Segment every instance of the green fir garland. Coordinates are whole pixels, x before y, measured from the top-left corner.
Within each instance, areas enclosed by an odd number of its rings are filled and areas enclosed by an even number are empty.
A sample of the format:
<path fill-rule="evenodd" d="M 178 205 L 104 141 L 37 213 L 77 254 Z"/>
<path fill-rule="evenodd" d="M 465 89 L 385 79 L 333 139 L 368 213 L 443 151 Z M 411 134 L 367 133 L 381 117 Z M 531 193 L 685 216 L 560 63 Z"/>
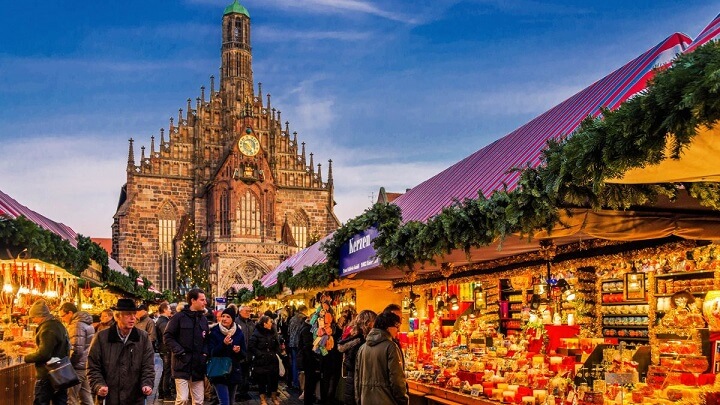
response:
<path fill-rule="evenodd" d="M 0 218 L 0 244 L 16 254 L 27 248 L 28 257 L 46 262 L 62 268 L 77 277 L 81 277 L 81 273 L 90 266 L 91 260 L 95 261 L 102 269 L 102 281 L 119 288 L 129 294 L 147 300 L 154 300 L 155 295 L 146 289 L 153 284 L 143 276 L 144 288 L 134 284 L 139 273 L 130 267 L 126 268 L 130 275 L 125 275 L 109 269 L 109 259 L 106 251 L 99 245 L 87 237 L 78 234 L 77 241 L 77 248 L 73 247 L 69 242 L 58 235 L 39 226 L 22 216 L 17 218 Z"/>

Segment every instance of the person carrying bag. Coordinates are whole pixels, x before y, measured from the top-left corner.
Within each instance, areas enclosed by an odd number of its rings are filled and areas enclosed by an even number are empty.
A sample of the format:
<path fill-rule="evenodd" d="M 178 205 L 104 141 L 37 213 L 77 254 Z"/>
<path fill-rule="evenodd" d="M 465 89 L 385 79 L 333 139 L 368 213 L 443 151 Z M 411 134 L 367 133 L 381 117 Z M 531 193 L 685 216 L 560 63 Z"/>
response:
<path fill-rule="evenodd" d="M 48 307 L 44 300 L 38 300 L 30 307 L 29 314 L 30 320 L 38 325 L 35 335 L 37 350 L 24 356 L 25 363 L 35 363 L 37 377 L 34 392 L 34 405 L 67 404 L 67 388 L 54 388 L 47 363 L 53 358 L 67 359 L 69 364 L 70 343 L 67 331 L 60 321 L 52 316 Z"/>
<path fill-rule="evenodd" d="M 232 405 L 238 385 L 243 381 L 242 364 L 245 359 L 246 353 L 245 338 L 242 331 L 234 321 L 236 314 L 234 308 L 226 308 L 221 314 L 218 324 L 211 328 L 207 340 L 208 349 L 210 357 L 207 366 L 207 377 L 214 386 L 220 405 Z"/>

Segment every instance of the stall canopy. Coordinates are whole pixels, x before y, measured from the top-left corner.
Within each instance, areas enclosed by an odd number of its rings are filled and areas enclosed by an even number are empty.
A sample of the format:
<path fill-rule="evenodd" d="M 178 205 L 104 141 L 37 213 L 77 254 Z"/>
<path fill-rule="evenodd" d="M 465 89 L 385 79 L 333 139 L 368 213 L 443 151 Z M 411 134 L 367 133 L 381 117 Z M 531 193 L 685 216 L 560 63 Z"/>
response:
<path fill-rule="evenodd" d="M 715 127 L 711 129 L 702 128 L 693 139 L 691 144 L 683 150 L 678 158 L 671 157 L 672 143 L 666 145 L 665 159 L 657 164 L 629 170 L 620 178 L 606 181 L 610 183 L 635 184 L 671 183 L 694 182 L 720 182 L 720 176 L 720 127 Z"/>
<path fill-rule="evenodd" d="M 0 190 L 0 218 L 2 216 L 14 219 L 23 216 L 40 227 L 55 234 L 68 241 L 73 247 L 77 247 L 77 240 L 78 234 L 71 228 L 64 224 L 56 222 L 38 213 L 19 203 L 14 199 Z M 112 270 L 127 276 L 128 272 L 113 259 L 109 258 L 109 268 Z"/>
<path fill-rule="evenodd" d="M 296 275 L 306 267 L 321 263 L 326 261 L 326 257 L 324 252 L 320 248 L 321 245 L 334 235 L 331 233 L 312 245 L 302 250 L 284 261 L 261 279 L 262 285 L 265 287 L 270 287 L 276 283 L 278 274 L 289 268 L 293 268 L 293 275 Z"/>
<path fill-rule="evenodd" d="M 548 140 L 558 140 L 570 135 L 587 116 L 599 117 L 603 109 L 616 109 L 625 101 L 644 90 L 658 68 L 668 67 L 676 55 L 715 39 L 720 35 L 720 15 L 708 25 L 694 41 L 684 34 L 674 33 L 660 43 L 618 69 L 514 131 L 478 151 L 408 191 L 392 202 L 402 209 L 403 221 L 426 221 L 457 200 L 478 198 L 478 191 L 487 196 L 506 185 L 510 190 L 515 187 L 520 176 L 519 172 L 511 172 L 511 168 L 536 167 L 541 163 L 541 153 Z M 463 252 L 457 252 L 443 259 L 450 261 L 456 259 L 462 262 L 491 260 L 534 251 L 539 247 L 537 239 L 530 241 L 520 238 L 510 238 L 502 242 L 502 251 L 498 245 L 475 249 L 470 258 Z M 554 241 L 559 244 L 570 243 L 593 238 L 587 232 L 594 233 L 588 229 L 584 231 L 572 227 Z M 375 268 L 363 271 L 360 277 L 392 279 L 399 276 L 388 269 Z M 655 234 L 678 234 L 676 230 L 666 232 L 660 231 Z M 590 216 L 589 212 L 576 214 Z M 627 219 L 627 215 L 620 215 Z"/>
<path fill-rule="evenodd" d="M 405 193 L 393 202 L 401 208 L 404 221 L 424 221 L 440 212 L 443 208 L 452 204 L 457 199 L 478 198 L 478 190 L 487 196 L 507 185 L 510 190 L 515 187 L 520 174 L 508 171 L 515 167 L 536 166 L 541 163 L 541 153 L 549 139 L 561 139 L 573 132 L 587 116 L 599 116 L 604 108 L 615 109 L 624 101 L 638 92 L 638 84 L 652 76 L 653 69 L 667 64 L 692 41 L 686 35 L 676 33 L 620 68 L 502 138 L 483 148 Z"/>

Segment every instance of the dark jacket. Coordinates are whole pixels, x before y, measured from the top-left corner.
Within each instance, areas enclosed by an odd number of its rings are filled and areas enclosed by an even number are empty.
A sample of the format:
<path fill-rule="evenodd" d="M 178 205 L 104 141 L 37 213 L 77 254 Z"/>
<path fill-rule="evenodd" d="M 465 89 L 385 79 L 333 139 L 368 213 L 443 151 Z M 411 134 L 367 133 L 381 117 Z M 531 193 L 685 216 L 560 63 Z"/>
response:
<path fill-rule="evenodd" d="M 146 332 L 133 327 L 125 344 L 123 343 L 116 326 L 100 331 L 92 342 L 88 359 L 87 375 L 92 392 L 96 394 L 99 389 L 104 386 L 108 386 L 108 394 L 105 398 L 105 405 L 141 405 L 145 403 L 145 396 L 142 392 L 142 386 L 154 387 L 155 374 L 154 365 L 154 352 L 151 341 Z"/>
<path fill-rule="evenodd" d="M 27 354 L 24 358 L 25 363 L 35 363 L 37 379 L 41 379 L 47 377 L 48 372 L 45 364 L 53 357 L 62 358 L 69 355 L 70 349 L 69 337 L 66 329 L 60 321 L 54 318 L 51 318 L 44 321 L 37 326 L 35 334 L 35 340 L 37 347 L 37 351 Z"/>
<path fill-rule="evenodd" d="M 155 330 L 157 338 L 157 341 L 156 341 L 159 353 L 167 353 L 167 348 L 164 342 L 163 335 L 170 318 L 164 315 L 160 315 L 157 320 L 155 324 Z"/>
<path fill-rule="evenodd" d="M 345 389 L 344 394 L 344 405 L 352 405 L 356 404 L 355 399 L 355 369 L 357 353 L 360 347 L 365 343 L 365 337 L 361 334 L 356 335 L 352 335 L 343 340 L 338 343 L 338 349 L 343 355 L 343 363 L 342 374 L 344 378 Z"/>
<path fill-rule="evenodd" d="M 360 405 L 390 404 L 407 405 L 409 401 L 400 350 L 397 345 L 392 341 L 390 333 L 385 330 L 373 328 L 368 335 L 365 343 L 358 351 L 355 370 L 355 393 L 356 403 Z"/>
<path fill-rule="evenodd" d="M 254 332 L 249 341 L 248 351 L 252 359 L 253 375 L 269 375 L 273 374 L 277 376 L 279 373 L 279 361 L 277 356 L 279 353 L 279 342 L 277 333 L 273 330 L 269 330 L 263 327 L 257 327 Z"/>
<path fill-rule="evenodd" d="M 298 350 L 297 362 L 300 366 L 299 369 L 304 370 L 306 374 L 311 372 L 318 373 L 320 372 L 321 360 L 321 355 L 317 353 L 313 350 L 314 337 L 311 328 L 311 326 L 307 321 L 303 323 L 299 333 Z"/>
<path fill-rule="evenodd" d="M 207 342 L 208 350 L 210 358 L 215 357 L 228 357 L 232 359 L 233 367 L 231 372 L 228 376 L 222 377 L 218 377 L 210 379 L 211 382 L 227 385 L 232 384 L 238 384 L 242 382 L 242 365 L 246 358 L 247 349 L 245 343 L 245 339 L 242 331 L 238 326 L 232 337 L 233 343 L 229 345 L 224 344 L 225 335 L 221 332 L 219 324 L 211 327 Z M 232 349 L 235 345 L 240 346 L 242 351 L 235 353 Z"/>
<path fill-rule="evenodd" d="M 288 322 L 288 337 L 289 335 L 288 343 L 288 347 L 293 348 L 299 348 L 300 329 L 301 330 L 307 316 L 301 312 L 297 312 Z"/>
<path fill-rule="evenodd" d="M 249 346 L 249 340 L 254 332 L 256 327 L 255 322 L 248 318 L 242 318 L 241 316 L 237 316 L 235 321 L 240 327 L 245 337 L 246 342 L 246 346 Z"/>
<path fill-rule="evenodd" d="M 171 359 L 172 377 L 176 378 L 195 381 L 204 380 L 206 370 L 207 350 L 205 344 L 205 339 L 209 331 L 208 321 L 201 311 L 192 311 L 187 307 L 171 317 L 163 335 L 165 345 L 172 354 Z"/>
<path fill-rule="evenodd" d="M 92 316 L 83 310 L 74 314 L 67 329 L 70 339 L 71 348 L 70 361 L 74 368 L 84 370 L 86 369 L 89 350 L 95 331 L 92 325 Z"/>
<path fill-rule="evenodd" d="M 136 328 L 146 331 L 152 342 L 154 347 L 156 344 L 157 337 L 156 334 L 156 326 L 154 321 L 150 318 L 148 314 L 145 314 L 143 317 L 138 319 L 135 325 Z"/>

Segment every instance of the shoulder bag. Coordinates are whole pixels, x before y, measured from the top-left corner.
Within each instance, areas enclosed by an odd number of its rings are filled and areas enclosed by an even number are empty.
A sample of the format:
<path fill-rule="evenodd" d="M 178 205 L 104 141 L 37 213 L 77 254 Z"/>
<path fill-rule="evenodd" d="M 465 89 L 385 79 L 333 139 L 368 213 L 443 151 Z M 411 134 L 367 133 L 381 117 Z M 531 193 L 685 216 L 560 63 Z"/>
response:
<path fill-rule="evenodd" d="M 56 361 L 46 363 L 49 379 L 54 390 L 57 391 L 63 390 L 76 385 L 80 383 L 79 378 L 70 361 L 68 355 Z"/>
<path fill-rule="evenodd" d="M 284 377 L 286 371 L 283 362 L 281 358 L 278 354 L 276 354 L 279 364 L 279 377 Z"/>
<path fill-rule="evenodd" d="M 232 371 L 232 361 L 230 357 L 211 357 L 207 364 L 206 374 L 208 378 L 213 378 L 226 376 L 228 374 Z"/>

